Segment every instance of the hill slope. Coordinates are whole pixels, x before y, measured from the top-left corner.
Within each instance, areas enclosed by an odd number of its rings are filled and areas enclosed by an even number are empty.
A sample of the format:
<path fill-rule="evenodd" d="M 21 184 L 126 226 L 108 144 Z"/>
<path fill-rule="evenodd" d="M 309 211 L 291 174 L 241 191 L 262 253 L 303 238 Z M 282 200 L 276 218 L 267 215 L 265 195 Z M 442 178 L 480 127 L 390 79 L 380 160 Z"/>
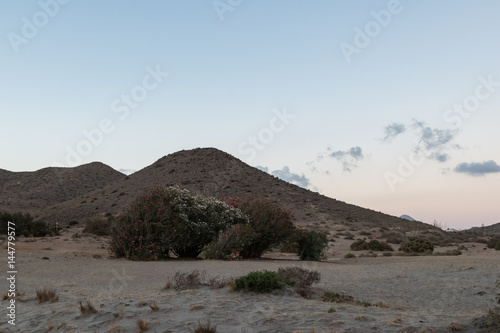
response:
<path fill-rule="evenodd" d="M 0 211 L 17 212 L 15 211 L 31 212 L 39 210 L 45 207 L 70 200 L 76 197 L 115 182 L 126 176 L 99 161 L 88 164 L 73 168 L 59 168 L 51 167 L 32 172 L 13 172 L 0 169 Z"/>
<path fill-rule="evenodd" d="M 220 198 L 233 197 L 265 197 L 278 203 L 293 212 L 297 219 L 296 224 L 303 226 L 313 226 L 317 229 L 329 229 L 335 224 L 344 225 L 356 224 L 356 229 L 367 229 L 377 227 L 393 228 L 410 231 L 420 228 L 429 228 L 429 225 L 418 222 L 413 222 L 339 201 L 299 187 L 286 182 L 248 165 L 226 153 L 213 148 L 198 149 L 176 152 L 160 159 L 150 166 L 104 187 L 79 196 L 71 200 L 38 211 L 39 217 L 51 222 L 68 222 L 72 220 L 82 221 L 90 217 L 115 214 L 144 190 L 156 185 L 177 185 L 194 193 L 210 195 Z"/>

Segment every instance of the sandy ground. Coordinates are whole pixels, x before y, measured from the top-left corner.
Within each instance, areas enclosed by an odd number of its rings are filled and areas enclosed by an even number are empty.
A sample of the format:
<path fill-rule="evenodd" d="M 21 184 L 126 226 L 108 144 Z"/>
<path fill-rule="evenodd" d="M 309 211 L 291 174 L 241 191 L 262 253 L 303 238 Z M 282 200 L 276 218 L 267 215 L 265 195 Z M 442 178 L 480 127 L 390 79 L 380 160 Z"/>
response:
<path fill-rule="evenodd" d="M 71 238 L 78 230 L 72 228 L 58 237 L 42 239 L 21 239 L 16 242 L 17 290 L 24 295 L 17 302 L 15 327 L 7 323 L 7 300 L 2 301 L 3 311 L 0 327 L 1 332 L 138 332 L 137 319 L 148 323 L 148 332 L 189 332 L 208 319 L 217 326 L 217 332 L 446 332 L 455 329 L 470 332 L 478 331 L 471 323 L 472 319 L 482 316 L 493 304 L 495 280 L 500 278 L 500 251 L 484 250 L 483 244 L 465 244 L 469 249 L 460 256 L 416 257 L 388 257 L 344 259 L 351 241 L 339 240 L 331 250 L 327 262 L 302 262 L 292 255 L 268 255 L 266 259 L 231 261 L 171 260 L 159 262 L 136 262 L 110 258 L 105 247 L 105 238 L 91 237 Z M 196 289 L 179 291 L 161 288 L 178 272 L 205 271 L 207 277 L 237 277 L 252 271 L 265 269 L 274 271 L 286 266 L 296 266 L 319 271 L 321 275 L 321 282 L 315 285 L 316 292 L 311 299 L 305 299 L 290 291 L 274 294 L 248 294 L 232 291 L 228 288 L 213 290 L 205 286 Z M 355 299 L 377 305 L 365 307 L 357 304 L 321 302 L 320 298 L 325 291 L 350 294 Z M 35 292 L 45 287 L 55 289 L 59 296 L 59 302 L 38 304 Z M 78 304 L 88 300 L 97 308 L 98 314 L 81 316 Z M 160 310 L 154 311 L 148 306 L 155 301 Z M 5 277 L 1 286 L 4 291 L 9 290 Z"/>

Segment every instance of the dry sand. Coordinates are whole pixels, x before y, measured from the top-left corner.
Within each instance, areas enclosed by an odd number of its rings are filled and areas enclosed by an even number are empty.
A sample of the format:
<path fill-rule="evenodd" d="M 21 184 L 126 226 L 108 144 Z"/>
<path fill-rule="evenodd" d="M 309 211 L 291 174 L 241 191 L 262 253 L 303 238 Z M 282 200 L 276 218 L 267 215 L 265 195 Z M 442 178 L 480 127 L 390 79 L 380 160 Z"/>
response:
<path fill-rule="evenodd" d="M 339 240 L 332 249 L 327 262 L 302 262 L 292 255 L 269 255 L 267 259 L 232 261 L 173 260 L 158 262 L 137 262 L 109 258 L 105 245 L 105 238 L 90 237 L 72 238 L 75 228 L 58 237 L 42 239 L 21 239 L 16 242 L 17 260 L 17 290 L 25 294 L 17 304 L 16 326 L 9 325 L 5 316 L 7 301 L 3 300 L 4 313 L 0 326 L 1 332 L 138 332 L 137 319 L 148 322 L 148 332 L 189 332 L 209 318 L 219 332 L 432 332 L 447 332 L 454 328 L 460 328 L 464 331 L 476 331 L 470 320 L 482 316 L 493 304 L 495 280 L 500 278 L 500 251 L 484 250 L 483 244 L 465 244 L 469 249 L 460 256 L 436 257 L 390 257 L 343 259 L 351 241 Z M 315 285 L 316 292 L 312 299 L 305 299 L 289 291 L 278 294 L 248 294 L 232 291 L 227 288 L 213 290 L 205 286 L 192 290 L 177 291 L 173 289 L 161 290 L 167 281 L 177 272 L 205 271 L 207 277 L 237 277 L 252 271 L 265 269 L 274 271 L 286 266 L 296 266 L 319 271 L 321 275 L 321 282 Z M 359 300 L 378 305 L 366 307 L 355 304 L 321 302 L 323 291 L 344 292 Z M 59 302 L 38 304 L 35 292 L 45 287 L 56 289 L 59 295 Z M 78 304 L 89 300 L 98 309 L 98 314 L 81 316 Z M 159 311 L 152 311 L 148 305 L 154 302 L 159 306 Z M 2 290 L 8 290 L 6 279 L 2 279 Z"/>

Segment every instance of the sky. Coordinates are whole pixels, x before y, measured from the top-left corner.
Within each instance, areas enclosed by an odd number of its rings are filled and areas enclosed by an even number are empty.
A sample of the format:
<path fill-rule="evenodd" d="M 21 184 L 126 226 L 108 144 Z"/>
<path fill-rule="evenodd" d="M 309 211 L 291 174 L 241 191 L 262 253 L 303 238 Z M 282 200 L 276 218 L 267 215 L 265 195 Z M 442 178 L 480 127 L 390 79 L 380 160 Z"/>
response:
<path fill-rule="evenodd" d="M 341 201 L 398 216 L 407 214 L 420 221 L 460 229 L 500 222 L 500 42 L 499 1 L 447 0 L 332 1 L 288 0 L 129 1 L 65 0 L 14 1 L 0 0 L 0 168 L 12 171 L 34 171 L 48 166 L 69 167 L 99 161 L 126 173 L 137 171 L 178 150 L 212 146 L 285 180 Z"/>

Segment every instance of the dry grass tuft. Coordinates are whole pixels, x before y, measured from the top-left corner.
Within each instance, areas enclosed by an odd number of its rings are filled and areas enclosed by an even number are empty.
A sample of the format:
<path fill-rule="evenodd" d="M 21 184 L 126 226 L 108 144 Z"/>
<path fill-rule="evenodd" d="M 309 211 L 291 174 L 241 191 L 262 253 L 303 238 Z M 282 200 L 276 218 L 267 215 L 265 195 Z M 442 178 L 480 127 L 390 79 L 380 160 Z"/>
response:
<path fill-rule="evenodd" d="M 157 303 L 156 302 L 155 300 L 152 304 L 149 304 L 149 306 L 153 312 L 155 312 L 159 310 L 160 309 Z"/>
<path fill-rule="evenodd" d="M 138 331 L 140 333 L 142 333 L 148 330 L 148 322 L 145 321 L 141 319 L 137 319 L 137 323 Z"/>
<path fill-rule="evenodd" d="M 203 324 L 199 321 L 198 320 L 198 325 L 194 330 L 190 330 L 191 332 L 192 333 L 216 333 L 217 331 L 217 325 L 212 326 L 211 323 L 210 319 L 207 319 L 205 323 Z"/>
<path fill-rule="evenodd" d="M 56 291 L 52 289 L 49 290 L 45 288 L 42 290 L 38 290 L 36 293 L 38 301 L 39 304 L 44 303 L 49 301 L 53 303 L 59 300 L 59 296 L 58 296 Z"/>
<path fill-rule="evenodd" d="M 121 326 L 117 323 L 113 323 L 108 329 L 108 333 L 126 333 L 126 330 Z"/>
<path fill-rule="evenodd" d="M 97 309 L 95 308 L 89 300 L 87 300 L 84 305 L 81 301 L 79 304 L 79 309 L 81 313 L 82 316 L 91 315 L 89 314 L 94 314 L 98 313 Z"/>

